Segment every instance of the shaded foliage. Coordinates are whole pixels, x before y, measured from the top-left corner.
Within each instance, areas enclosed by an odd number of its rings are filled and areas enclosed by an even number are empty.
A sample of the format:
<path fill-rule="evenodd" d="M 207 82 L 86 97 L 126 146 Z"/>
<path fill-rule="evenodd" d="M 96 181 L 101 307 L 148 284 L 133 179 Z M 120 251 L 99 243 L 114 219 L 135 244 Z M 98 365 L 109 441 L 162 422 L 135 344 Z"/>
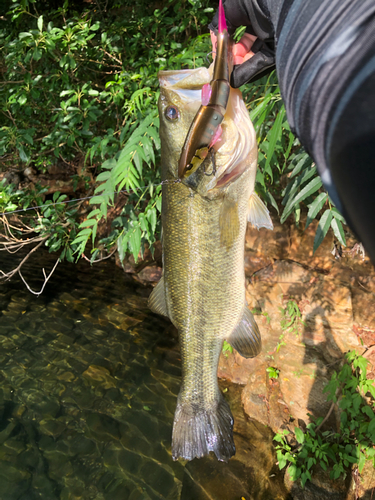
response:
<path fill-rule="evenodd" d="M 84 162 L 90 175 L 86 176 L 79 170 L 75 176 L 75 185 L 82 179 L 89 185 L 86 195 L 93 196 L 89 202 L 69 205 L 62 232 L 62 212 L 56 202 L 63 201 L 58 193 L 55 200 L 47 198 L 47 207 L 29 212 L 26 223 L 39 235 L 45 237 L 51 251 L 61 250 L 61 258 L 75 259 L 81 257 L 89 241 L 92 245 L 91 260 L 95 260 L 103 248 L 109 251 L 117 245 L 121 260 L 131 251 L 136 261 L 145 244 L 152 247 L 159 229 L 159 216 L 161 205 L 160 175 L 159 171 L 160 151 L 157 110 L 158 88 L 157 74 L 159 70 L 207 66 L 207 55 L 211 50 L 207 27 L 217 3 L 206 0 L 171 0 L 161 3 L 100 0 L 89 3 L 22 0 L 18 2 L 7 2 L 7 11 L 0 26 L 0 69 L 3 77 L 0 86 L 0 153 L 3 169 L 15 169 L 22 173 L 27 165 L 43 172 L 59 160 Z M 298 224 L 303 204 L 308 207 L 307 225 L 316 218 L 320 218 L 314 245 L 314 252 L 331 227 L 341 244 L 345 245 L 344 221 L 324 191 L 311 160 L 303 150 L 289 128 L 275 73 L 242 90 L 258 135 L 259 151 L 259 167 L 257 177 L 257 192 L 279 213 L 279 200 L 282 206 L 281 222 L 293 215 Z M 16 207 L 41 205 L 42 189 L 36 188 L 35 192 L 19 191 L 2 183 L 0 189 L 3 211 L 9 212 Z M 112 220 L 110 234 L 98 236 L 98 225 L 107 217 L 108 207 L 116 207 L 120 190 L 126 190 L 126 203 L 120 214 Z M 22 231 L 15 228 L 15 235 L 22 239 Z"/>

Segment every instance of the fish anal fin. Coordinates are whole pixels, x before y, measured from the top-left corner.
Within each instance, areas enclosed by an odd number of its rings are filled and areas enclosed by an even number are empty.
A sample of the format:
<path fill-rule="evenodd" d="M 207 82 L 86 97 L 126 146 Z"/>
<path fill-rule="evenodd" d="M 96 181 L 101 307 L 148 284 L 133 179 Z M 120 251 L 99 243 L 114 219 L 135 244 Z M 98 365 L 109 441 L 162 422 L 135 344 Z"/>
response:
<path fill-rule="evenodd" d="M 167 306 L 165 298 L 164 277 L 162 277 L 154 289 L 151 293 L 148 300 L 148 306 L 153 312 L 164 316 L 169 317 Z"/>
<path fill-rule="evenodd" d="M 172 458 L 176 461 L 179 457 L 189 460 L 196 458 L 200 458 L 207 455 L 213 450 L 218 460 L 226 462 L 235 454 L 235 447 L 233 439 L 233 418 L 228 404 L 220 392 L 218 401 L 214 401 L 210 406 L 200 405 L 196 403 L 178 401 L 174 419 L 172 438 Z"/>
<path fill-rule="evenodd" d="M 241 319 L 227 340 L 230 345 L 237 350 L 240 355 L 246 358 L 251 358 L 257 356 L 261 350 L 261 337 L 258 326 L 252 314 L 247 307 L 244 307 L 243 314 Z"/>
<path fill-rule="evenodd" d="M 231 200 L 225 199 L 221 206 L 219 219 L 220 235 L 220 241 L 221 245 L 226 247 L 227 250 L 229 250 L 238 236 L 240 228 L 240 222 L 238 212 L 238 207 L 237 203 Z"/>
<path fill-rule="evenodd" d="M 267 208 L 263 202 L 255 192 L 251 196 L 248 203 L 249 210 L 248 215 L 248 221 L 255 227 L 259 230 L 262 227 L 273 230 L 273 224 Z"/>

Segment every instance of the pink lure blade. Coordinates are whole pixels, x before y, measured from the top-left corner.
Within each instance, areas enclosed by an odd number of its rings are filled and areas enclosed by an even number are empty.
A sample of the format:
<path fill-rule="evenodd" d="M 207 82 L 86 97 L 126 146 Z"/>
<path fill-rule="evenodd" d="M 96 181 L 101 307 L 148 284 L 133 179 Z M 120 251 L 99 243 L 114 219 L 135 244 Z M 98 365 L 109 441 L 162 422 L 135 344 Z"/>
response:
<path fill-rule="evenodd" d="M 214 135 L 209 145 L 209 149 L 211 149 L 221 138 L 223 131 L 221 126 L 220 124 Z"/>
<path fill-rule="evenodd" d="M 202 92 L 201 96 L 202 104 L 203 106 L 207 106 L 209 103 L 212 92 L 212 88 L 211 88 L 210 84 L 204 84 L 202 88 Z"/>
<path fill-rule="evenodd" d="M 225 12 L 223 7 L 222 0 L 220 0 L 219 3 L 219 7 L 218 26 L 218 32 L 221 33 L 225 30 L 227 30 L 227 26 L 225 16 Z"/>

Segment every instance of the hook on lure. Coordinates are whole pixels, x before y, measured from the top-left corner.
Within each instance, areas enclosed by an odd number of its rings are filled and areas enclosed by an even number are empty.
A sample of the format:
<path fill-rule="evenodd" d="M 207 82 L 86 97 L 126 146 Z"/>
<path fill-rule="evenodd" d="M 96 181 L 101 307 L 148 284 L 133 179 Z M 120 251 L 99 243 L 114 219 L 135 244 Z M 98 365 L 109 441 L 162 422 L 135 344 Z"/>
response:
<path fill-rule="evenodd" d="M 232 68 L 231 59 L 232 50 L 231 49 L 232 42 L 229 35 L 225 19 L 225 15 L 222 0 L 219 1 L 219 17 L 216 55 L 212 79 L 210 83 L 203 86 L 202 91 L 202 103 L 189 129 L 184 143 L 179 161 L 178 170 L 178 175 L 179 179 L 190 176 L 201 165 L 216 142 L 220 139 L 221 133 L 221 124 L 224 118 L 228 102 L 230 90 L 230 85 L 229 81 Z M 213 167 L 213 173 L 217 170 Z"/>

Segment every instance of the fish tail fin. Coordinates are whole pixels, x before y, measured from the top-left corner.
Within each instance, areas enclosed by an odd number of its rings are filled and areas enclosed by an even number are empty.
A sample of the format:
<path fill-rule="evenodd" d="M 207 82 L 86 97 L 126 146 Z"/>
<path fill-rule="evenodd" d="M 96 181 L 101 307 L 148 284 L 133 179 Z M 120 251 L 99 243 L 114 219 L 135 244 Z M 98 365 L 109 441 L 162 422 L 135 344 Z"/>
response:
<path fill-rule="evenodd" d="M 220 392 L 220 399 L 208 408 L 194 403 L 178 401 L 174 421 L 172 439 L 172 454 L 173 460 L 177 460 L 179 457 L 190 460 L 208 455 L 210 451 L 214 452 L 218 460 L 226 462 L 235 454 L 235 447 L 233 439 L 233 418 L 228 404 Z"/>

